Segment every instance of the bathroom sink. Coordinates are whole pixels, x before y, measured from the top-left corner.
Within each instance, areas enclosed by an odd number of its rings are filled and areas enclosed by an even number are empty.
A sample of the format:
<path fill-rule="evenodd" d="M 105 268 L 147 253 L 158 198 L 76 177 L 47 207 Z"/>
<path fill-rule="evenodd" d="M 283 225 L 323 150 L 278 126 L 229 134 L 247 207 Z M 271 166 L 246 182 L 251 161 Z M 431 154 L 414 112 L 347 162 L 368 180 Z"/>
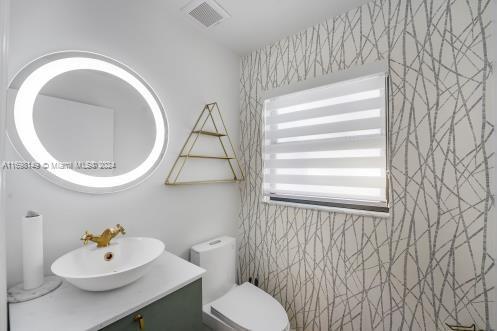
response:
<path fill-rule="evenodd" d="M 118 288 L 134 282 L 146 273 L 149 266 L 164 252 L 164 245 L 162 241 L 153 238 L 137 237 L 115 238 L 108 247 L 97 248 L 96 244 L 90 244 L 74 250 L 60 257 L 52 264 L 51 269 L 53 273 L 79 288 L 88 291 L 103 291 Z"/>

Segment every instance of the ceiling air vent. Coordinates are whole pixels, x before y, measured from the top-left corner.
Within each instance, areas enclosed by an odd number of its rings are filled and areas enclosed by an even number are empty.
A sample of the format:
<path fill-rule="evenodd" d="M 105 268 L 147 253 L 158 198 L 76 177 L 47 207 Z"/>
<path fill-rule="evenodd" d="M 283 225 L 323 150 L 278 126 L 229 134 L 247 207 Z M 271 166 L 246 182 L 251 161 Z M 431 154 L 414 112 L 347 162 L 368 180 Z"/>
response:
<path fill-rule="evenodd" d="M 218 4 L 212 0 L 193 0 L 181 10 L 185 12 L 192 18 L 203 26 L 209 28 L 217 24 L 230 17 L 230 15 Z"/>

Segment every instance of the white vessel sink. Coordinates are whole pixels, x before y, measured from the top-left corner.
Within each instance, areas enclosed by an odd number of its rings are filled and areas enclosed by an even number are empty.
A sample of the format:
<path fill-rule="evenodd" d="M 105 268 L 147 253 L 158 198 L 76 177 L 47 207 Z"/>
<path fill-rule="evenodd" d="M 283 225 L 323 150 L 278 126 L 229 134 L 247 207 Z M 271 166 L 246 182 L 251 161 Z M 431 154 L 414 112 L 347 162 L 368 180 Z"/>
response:
<path fill-rule="evenodd" d="M 164 245 L 162 241 L 152 238 L 127 237 L 123 238 L 114 239 L 108 247 L 97 248 L 96 244 L 92 243 L 70 252 L 60 257 L 52 264 L 51 269 L 54 274 L 64 279 L 78 288 L 89 291 L 103 291 L 118 288 L 134 282 L 146 273 L 148 268 L 164 251 Z"/>

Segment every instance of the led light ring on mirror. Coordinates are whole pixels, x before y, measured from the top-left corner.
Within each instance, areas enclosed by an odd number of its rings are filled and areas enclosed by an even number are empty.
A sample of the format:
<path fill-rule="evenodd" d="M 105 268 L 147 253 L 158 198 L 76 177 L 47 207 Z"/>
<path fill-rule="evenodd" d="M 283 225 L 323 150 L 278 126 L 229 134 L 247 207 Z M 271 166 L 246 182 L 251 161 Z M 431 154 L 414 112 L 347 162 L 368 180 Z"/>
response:
<path fill-rule="evenodd" d="M 97 189 L 118 187 L 133 182 L 149 172 L 160 158 L 164 147 L 166 135 L 165 120 L 161 107 L 154 96 L 146 86 L 132 74 L 114 64 L 99 59 L 86 57 L 68 57 L 49 62 L 36 69 L 27 77 L 18 90 L 14 105 L 14 121 L 18 136 L 27 151 L 37 162 L 50 164 L 59 162 L 44 147 L 36 133 L 33 118 L 34 104 L 37 97 L 44 85 L 57 76 L 75 70 L 92 70 L 104 72 L 119 78 L 133 87 L 143 97 L 150 108 L 155 122 L 156 135 L 153 147 L 147 158 L 136 168 L 126 173 L 115 176 L 107 177 L 92 176 L 77 172 L 71 169 L 58 169 L 50 167 L 46 170 L 63 180 L 84 187 L 88 187 Z"/>

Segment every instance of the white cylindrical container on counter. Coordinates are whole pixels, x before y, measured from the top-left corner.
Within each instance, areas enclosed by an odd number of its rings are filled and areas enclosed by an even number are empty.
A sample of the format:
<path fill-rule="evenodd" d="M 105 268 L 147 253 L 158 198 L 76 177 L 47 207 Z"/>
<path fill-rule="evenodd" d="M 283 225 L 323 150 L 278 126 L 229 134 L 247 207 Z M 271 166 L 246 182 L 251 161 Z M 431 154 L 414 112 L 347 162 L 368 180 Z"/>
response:
<path fill-rule="evenodd" d="M 44 272 L 43 235 L 43 217 L 37 213 L 32 211 L 29 211 L 22 221 L 22 254 L 23 276 L 23 286 L 26 291 L 40 287 L 44 281 Z"/>
<path fill-rule="evenodd" d="M 27 215 L 21 219 L 22 245 L 22 254 L 23 282 L 17 284 L 7 290 L 7 299 L 9 303 L 16 303 L 28 301 L 45 295 L 57 289 L 62 283 L 61 279 L 56 276 L 50 276 L 44 277 L 44 264 L 43 241 L 43 217 L 38 213 L 32 211 L 28 211 Z"/>

